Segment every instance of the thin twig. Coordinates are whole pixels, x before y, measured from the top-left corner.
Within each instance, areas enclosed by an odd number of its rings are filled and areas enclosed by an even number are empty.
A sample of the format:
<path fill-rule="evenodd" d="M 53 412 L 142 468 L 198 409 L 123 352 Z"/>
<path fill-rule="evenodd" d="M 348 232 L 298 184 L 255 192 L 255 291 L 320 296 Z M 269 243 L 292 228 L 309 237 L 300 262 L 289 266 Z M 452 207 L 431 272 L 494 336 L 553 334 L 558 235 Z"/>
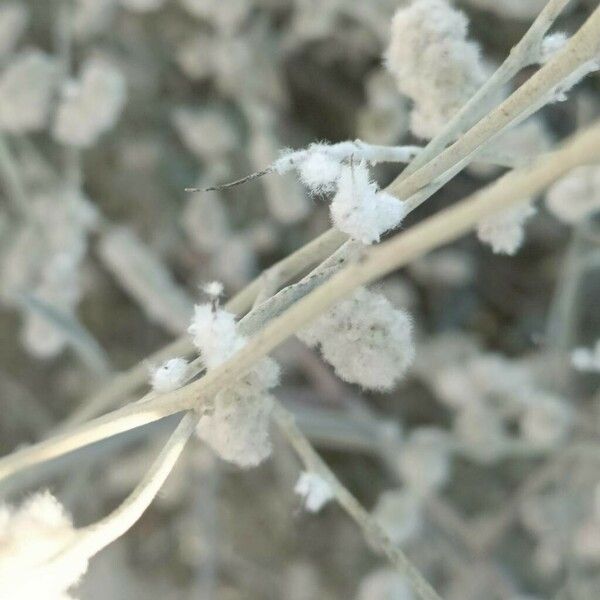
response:
<path fill-rule="evenodd" d="M 228 189 L 248 182 L 259 178 L 273 172 L 275 170 L 270 166 L 262 170 L 255 172 L 233 181 L 205 188 L 185 188 L 185 192 L 199 192 L 220 191 Z"/>
<path fill-rule="evenodd" d="M 307 470 L 315 472 L 328 482 L 338 503 L 355 521 L 364 533 L 366 539 L 377 549 L 382 552 L 397 569 L 406 577 L 417 594 L 423 600 L 441 600 L 441 598 L 399 547 L 393 544 L 385 532 L 351 493 L 338 479 L 316 451 L 295 423 L 293 417 L 278 401 L 274 408 L 274 418 L 279 428 L 286 437 L 304 464 Z"/>
<path fill-rule="evenodd" d="M 128 497 L 118 508 L 105 518 L 89 526 L 76 530 L 75 539 L 61 553 L 61 557 L 72 555 L 80 560 L 82 556 L 91 557 L 125 533 L 141 516 L 155 497 L 171 471 L 190 437 L 194 431 L 199 418 L 196 413 L 190 411 L 182 419 L 161 451 L 159 455 L 142 480 Z"/>

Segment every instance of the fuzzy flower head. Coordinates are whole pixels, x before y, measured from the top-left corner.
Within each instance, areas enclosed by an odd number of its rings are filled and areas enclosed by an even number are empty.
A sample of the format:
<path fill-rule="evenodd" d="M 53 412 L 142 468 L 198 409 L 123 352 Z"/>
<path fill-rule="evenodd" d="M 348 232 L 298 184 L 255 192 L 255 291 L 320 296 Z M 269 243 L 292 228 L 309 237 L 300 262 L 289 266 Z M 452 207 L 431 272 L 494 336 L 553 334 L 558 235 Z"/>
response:
<path fill-rule="evenodd" d="M 154 391 L 160 393 L 165 393 L 173 391 L 182 386 L 185 382 L 188 370 L 188 362 L 183 358 L 178 357 L 167 360 L 161 365 L 152 371 L 151 376 L 151 386 Z"/>
<path fill-rule="evenodd" d="M 245 344 L 245 338 L 237 333 L 234 315 L 224 310 L 216 308 L 214 304 L 207 303 L 194 306 L 194 315 L 188 331 L 192 336 L 194 344 L 200 352 L 205 365 L 210 369 L 223 363 Z"/>
<path fill-rule="evenodd" d="M 405 311 L 397 309 L 382 295 L 360 287 L 352 296 L 336 305 L 307 328 L 298 333 L 298 337 L 310 347 L 319 346 L 323 358 L 334 367 L 336 374 L 345 381 L 358 384 L 367 389 L 388 390 L 402 377 L 413 360 L 414 354 L 411 319 Z"/>
<path fill-rule="evenodd" d="M 244 468 L 256 467 L 270 455 L 272 447 L 269 435 L 270 417 L 273 405 L 273 398 L 266 392 L 277 385 L 279 381 L 279 365 L 270 358 L 265 358 L 248 374 L 237 381 L 229 388 L 217 394 L 212 412 L 201 417 L 197 429 L 197 435 L 211 447 L 222 459 Z"/>
<path fill-rule="evenodd" d="M 51 103 L 56 87 L 58 66 L 53 58 L 41 51 L 32 49 L 15 56 L 0 76 L 0 129 L 13 133 L 22 133 L 34 131 L 44 128 L 47 122 Z"/>
<path fill-rule="evenodd" d="M 426 496 L 431 492 L 440 488 L 447 482 L 450 476 L 450 455 L 447 441 L 441 430 L 423 427 L 413 431 L 400 451 L 398 459 L 398 469 L 408 488 L 418 495 Z"/>
<path fill-rule="evenodd" d="M 49 600 L 68 600 L 68 589 L 75 585 L 87 569 L 87 558 L 81 557 L 75 560 L 71 557 L 62 560 L 59 554 L 73 538 L 75 533 L 71 520 L 61 505 L 49 492 L 34 495 L 18 507 L 0 506 L 0 597 L 12 600 L 30 600 L 34 598 L 43 598 Z"/>
<path fill-rule="evenodd" d="M 496 214 L 487 217 L 480 222 L 477 227 L 477 235 L 480 240 L 489 245 L 495 254 L 501 254 L 514 255 L 522 245 L 525 238 L 524 224 L 529 218 L 535 214 L 535 208 L 529 203 L 525 203 L 502 211 Z"/>
<path fill-rule="evenodd" d="M 385 55 L 386 66 L 395 78 L 399 91 L 410 98 L 414 104 L 411 116 L 411 128 L 414 134 L 423 138 L 432 138 L 485 81 L 486 75 L 477 44 L 466 39 L 468 22 L 464 14 L 454 8 L 445 0 L 417 0 L 408 6 L 399 9 L 392 20 L 390 43 Z"/>
<path fill-rule="evenodd" d="M 561 399 L 542 392 L 532 392 L 524 397 L 525 407 L 520 419 L 520 429 L 523 437 L 534 446 L 544 448 L 552 448 L 564 440 L 570 430 L 573 420 L 573 412 L 569 404 Z"/>
<path fill-rule="evenodd" d="M 334 495 L 330 484 L 317 473 L 304 471 L 301 474 L 294 488 L 295 493 L 302 497 L 306 508 L 310 512 L 315 513 L 320 511 L 323 506 L 333 499 Z"/>
<path fill-rule="evenodd" d="M 330 192 L 334 191 L 342 168 L 341 162 L 327 152 L 318 150 L 318 145 L 311 145 L 305 159 L 300 162 L 298 169 L 301 181 L 312 192 L 317 194 Z"/>
<path fill-rule="evenodd" d="M 573 366 L 577 371 L 588 372 L 600 372 L 600 341 L 599 339 L 592 348 L 579 347 L 574 350 L 571 355 L 571 362 Z"/>
<path fill-rule="evenodd" d="M 577 167 L 564 177 L 558 180 L 548 191 L 546 197 L 546 207 L 555 217 L 567 224 L 576 224 L 600 210 L 600 168 L 595 165 Z"/>
<path fill-rule="evenodd" d="M 407 213 L 406 204 L 389 194 L 379 191 L 377 184 L 371 181 L 369 171 L 365 163 L 361 162 L 357 164 L 352 164 L 342 167 L 337 186 L 337 191 L 331 203 L 330 211 L 333 223 L 336 228 L 365 244 L 371 244 L 379 241 L 382 234 L 398 226 Z"/>
<path fill-rule="evenodd" d="M 204 441 L 223 459 L 244 468 L 255 467 L 271 454 L 269 430 L 273 399 L 267 392 L 278 384 L 280 371 L 277 362 L 267 357 L 258 362 L 253 369 L 216 395 L 211 411 L 202 416 L 197 427 L 197 435 Z M 246 339 L 237 331 L 234 315 L 220 308 L 214 303 L 196 305 L 189 331 L 193 337 L 193 342 L 200 352 L 207 370 L 214 369 L 227 360 L 245 345 Z M 213 284 L 213 291 L 220 292 Z"/>
<path fill-rule="evenodd" d="M 206 283 L 202 286 L 202 290 L 210 297 L 214 298 L 218 298 L 223 295 L 224 287 L 222 283 L 218 281 L 214 281 Z"/>
<path fill-rule="evenodd" d="M 77 81 L 69 82 L 63 90 L 63 96 L 58 108 L 53 128 L 53 136 L 59 142 L 82 148 L 92 146 L 101 135 L 115 125 L 123 109 L 126 98 L 126 83 L 125 78 L 119 69 L 104 59 L 96 57 L 87 60 Z"/>

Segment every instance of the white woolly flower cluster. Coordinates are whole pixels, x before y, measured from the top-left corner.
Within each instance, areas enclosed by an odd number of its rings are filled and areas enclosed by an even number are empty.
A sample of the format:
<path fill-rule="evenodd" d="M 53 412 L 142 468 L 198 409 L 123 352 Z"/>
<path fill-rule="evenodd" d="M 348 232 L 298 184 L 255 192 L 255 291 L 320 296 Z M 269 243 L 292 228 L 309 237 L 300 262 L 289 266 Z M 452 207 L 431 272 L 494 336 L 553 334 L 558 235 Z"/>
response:
<path fill-rule="evenodd" d="M 573 419 L 573 412 L 571 407 L 562 399 L 542 391 L 534 390 L 524 393 L 521 400 L 522 408 L 519 417 L 519 424 L 521 437 L 534 446 L 540 448 L 552 448 L 564 440 L 571 426 Z"/>
<path fill-rule="evenodd" d="M 334 226 L 338 229 L 365 244 L 378 242 L 382 234 L 398 226 L 407 214 L 407 204 L 393 196 L 384 192 L 379 191 L 377 184 L 371 181 L 368 169 L 363 162 L 357 165 L 343 166 L 338 181 L 337 191 L 331 202 L 330 209 L 331 216 Z"/>
<path fill-rule="evenodd" d="M 300 475 L 294 488 L 294 492 L 303 498 L 305 509 L 313 513 L 317 513 L 330 501 L 334 498 L 332 487 L 326 480 L 317 473 L 304 471 Z"/>
<path fill-rule="evenodd" d="M 216 395 L 212 411 L 202 416 L 197 427 L 197 434 L 223 459 L 246 468 L 258 465 L 271 454 L 269 426 L 273 400 L 267 392 L 279 383 L 279 366 L 271 358 L 264 358 L 250 372 Z M 202 360 L 208 370 L 216 368 L 244 346 L 246 340 L 237 330 L 234 315 L 218 307 L 217 299 L 213 297 L 213 302 L 194 306 L 195 310 L 189 330 L 194 344 L 200 352 Z"/>
<path fill-rule="evenodd" d="M 536 209 L 528 202 L 501 211 L 486 218 L 479 222 L 477 228 L 477 235 L 479 240 L 489 245 L 495 254 L 501 254 L 514 255 L 522 245 L 525 238 L 524 224 L 529 218 L 535 214 Z"/>
<path fill-rule="evenodd" d="M 323 358 L 334 367 L 336 374 L 345 381 L 358 384 L 367 389 L 388 390 L 402 377 L 412 362 L 414 355 L 411 318 L 405 311 L 397 309 L 382 295 L 360 287 L 351 297 L 339 303 L 317 319 L 309 326 L 298 333 L 300 340 L 311 347 L 319 346 Z"/>
<path fill-rule="evenodd" d="M 30 600 L 34 598 L 43 598 L 47 600 L 69 600 L 68 590 L 76 584 L 87 569 L 87 558 L 70 556 L 66 559 L 56 555 L 74 538 L 75 532 L 70 518 L 60 504 L 49 492 L 34 495 L 17 508 L 5 505 L 0 506 L 0 597 L 12 600 Z"/>
<path fill-rule="evenodd" d="M 448 480 L 450 476 L 450 449 L 447 437 L 442 430 L 431 427 L 423 427 L 413 430 L 406 441 L 402 444 L 397 461 L 398 470 L 407 488 L 418 497 L 424 497 L 441 488 Z"/>
<path fill-rule="evenodd" d="M 58 66 L 54 58 L 41 51 L 34 48 L 23 52 L 14 57 L 0 76 L 0 129 L 13 133 L 22 133 L 36 131 L 44 128 L 47 124 L 52 99 L 56 89 L 58 70 Z"/>
<path fill-rule="evenodd" d="M 411 128 L 414 134 L 423 138 L 433 137 L 486 80 L 486 74 L 477 44 L 466 39 L 468 21 L 463 13 L 455 9 L 445 0 L 418 0 L 407 6 L 399 9 L 392 20 L 390 43 L 385 55 L 387 67 L 396 79 L 399 91 L 409 97 L 415 103 L 411 115 Z"/>
<path fill-rule="evenodd" d="M 384 568 L 373 571 L 362 580 L 355 600 L 414 600 L 414 595 L 408 582 L 403 576 L 393 569 L 388 569 Z"/>
<path fill-rule="evenodd" d="M 272 165 L 273 170 L 280 174 L 286 173 L 292 169 L 297 169 L 301 182 L 314 194 L 335 193 L 331 202 L 330 211 L 334 227 L 365 244 L 371 244 L 378 241 L 385 232 L 398 227 L 408 211 L 406 203 L 380 190 L 377 184 L 371 180 L 367 163 L 408 160 L 417 152 L 411 147 L 387 148 L 365 144 L 358 140 L 354 142 L 343 142 L 333 145 L 313 144 L 305 150 L 284 152 L 280 158 Z"/>
<path fill-rule="evenodd" d="M 60 142 L 78 147 L 86 148 L 94 144 L 100 136 L 115 125 L 123 109 L 126 98 L 126 84 L 125 77 L 118 68 L 108 61 L 100 57 L 92 57 L 84 63 L 79 80 L 67 82 L 63 89 L 62 98 L 57 110 L 52 132 L 55 139 Z"/>
<path fill-rule="evenodd" d="M 168 360 L 151 372 L 151 386 L 154 391 L 160 393 L 165 393 L 176 390 L 184 384 L 188 371 L 188 362 L 183 358 L 177 357 Z"/>
<path fill-rule="evenodd" d="M 600 340 L 598 340 L 592 348 L 579 347 L 574 350 L 571 355 L 571 363 L 576 370 L 584 372 L 600 372 Z"/>
<path fill-rule="evenodd" d="M 600 210 L 600 168 L 596 165 L 578 167 L 562 178 L 549 188 L 546 197 L 546 205 L 549 211 L 558 219 L 568 224 L 576 224 Z"/>
<path fill-rule="evenodd" d="M 398 545 L 402 545 L 418 536 L 423 526 L 423 505 L 421 497 L 408 488 L 386 491 L 381 494 L 373 511 L 373 517 L 386 533 L 392 542 Z"/>

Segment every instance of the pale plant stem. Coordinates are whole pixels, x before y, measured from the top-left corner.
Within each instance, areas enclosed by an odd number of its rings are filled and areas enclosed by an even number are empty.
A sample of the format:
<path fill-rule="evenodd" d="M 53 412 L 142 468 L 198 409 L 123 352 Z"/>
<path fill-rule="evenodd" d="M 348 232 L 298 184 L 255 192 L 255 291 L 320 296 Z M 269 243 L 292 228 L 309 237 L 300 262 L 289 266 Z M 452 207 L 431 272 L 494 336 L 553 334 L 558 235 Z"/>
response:
<path fill-rule="evenodd" d="M 273 413 L 276 423 L 302 461 L 307 471 L 315 472 L 328 482 L 338 503 L 355 521 L 363 532 L 367 541 L 376 549 L 383 553 L 396 568 L 407 578 L 421 600 L 441 600 L 441 598 L 401 550 L 393 544 L 385 532 L 351 493 L 338 479 L 316 451 L 294 422 L 294 417 L 277 401 Z"/>
<path fill-rule="evenodd" d="M 549 0 L 520 41 L 514 46 L 505 60 L 485 83 L 457 113 L 450 119 L 441 132 L 432 139 L 399 176 L 399 181 L 405 179 L 420 168 L 437 155 L 450 143 L 456 139 L 462 132 L 476 123 L 487 111 L 489 103 L 514 76 L 524 67 L 530 64 L 533 50 L 538 48 L 547 32 L 570 0 Z"/>
<path fill-rule="evenodd" d="M 600 6 L 590 16 L 582 26 L 554 56 L 504 101 L 451 145 L 426 164 L 404 179 L 399 176 L 386 190 L 400 198 L 408 198 L 479 148 L 483 143 L 512 122 L 533 105 L 538 105 L 544 98 L 548 98 L 554 88 L 562 82 L 574 71 L 597 56 L 600 51 Z"/>
<path fill-rule="evenodd" d="M 328 281 L 294 304 L 282 314 L 272 320 L 229 360 L 208 373 L 202 378 L 173 392 L 125 407 L 53 438 L 13 453 L 0 460 L 0 480 L 23 468 L 61 455 L 104 438 L 160 419 L 170 414 L 192 408 L 198 409 L 225 385 L 248 371 L 253 364 L 298 330 L 356 288 L 383 276 L 434 249 L 457 238 L 472 229 L 483 217 L 520 202 L 538 193 L 576 166 L 592 163 L 600 154 L 600 124 L 596 124 L 587 130 L 573 137 L 559 149 L 541 157 L 533 165 L 512 172 L 459 203 L 438 213 L 406 231 L 377 246 L 366 249 L 360 260 L 346 266 Z"/>
<path fill-rule="evenodd" d="M 126 532 L 139 519 L 155 497 L 171 471 L 196 427 L 199 417 L 195 412 L 191 411 L 185 415 L 169 438 L 159 455 L 144 477 L 135 489 L 119 507 L 105 518 L 89 526 L 76 530 L 76 536 L 66 549 L 61 552 L 61 557 L 70 556 L 79 557 L 84 556 L 90 558 Z"/>

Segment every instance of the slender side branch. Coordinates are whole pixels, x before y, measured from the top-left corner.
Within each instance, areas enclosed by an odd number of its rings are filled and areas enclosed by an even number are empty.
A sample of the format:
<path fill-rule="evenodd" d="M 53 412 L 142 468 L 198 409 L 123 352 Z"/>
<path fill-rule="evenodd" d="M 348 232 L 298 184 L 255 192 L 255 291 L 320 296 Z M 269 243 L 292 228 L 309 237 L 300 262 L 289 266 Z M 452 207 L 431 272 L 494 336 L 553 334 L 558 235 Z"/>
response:
<path fill-rule="evenodd" d="M 169 475 L 189 439 L 194 431 L 199 419 L 198 415 L 191 410 L 182 419 L 161 451 L 159 455 L 144 477 L 127 499 L 112 513 L 100 521 L 76 531 L 76 537 L 61 554 L 91 557 L 122 535 L 134 525 L 151 503 Z"/>
<path fill-rule="evenodd" d="M 338 503 L 354 520 L 359 526 L 367 539 L 374 547 L 385 555 L 390 561 L 410 582 L 418 596 L 423 600 L 441 600 L 440 597 L 400 548 L 393 544 L 385 532 L 344 485 L 339 480 L 315 450 L 296 424 L 293 416 L 279 403 L 275 403 L 274 417 L 277 424 L 292 446 L 308 470 L 315 472 L 328 482 Z"/>

